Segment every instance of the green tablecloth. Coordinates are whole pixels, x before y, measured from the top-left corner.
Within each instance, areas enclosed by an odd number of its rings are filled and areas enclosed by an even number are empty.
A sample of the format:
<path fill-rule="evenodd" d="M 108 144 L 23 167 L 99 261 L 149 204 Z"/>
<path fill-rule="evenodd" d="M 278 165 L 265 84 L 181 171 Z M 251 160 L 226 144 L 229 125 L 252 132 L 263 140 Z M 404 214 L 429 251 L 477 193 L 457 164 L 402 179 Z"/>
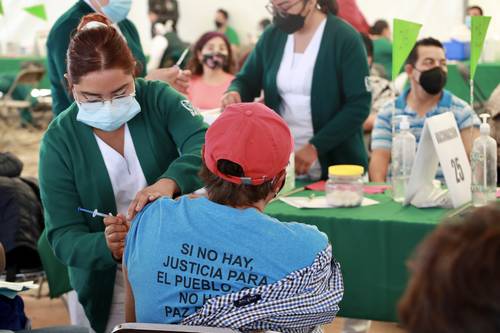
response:
<path fill-rule="evenodd" d="M 478 65 L 475 76 L 476 95 L 481 90 L 486 100 L 488 99 L 493 91 L 500 82 L 500 63 L 486 63 Z M 465 101 L 470 102 L 470 90 L 469 85 L 462 77 L 459 72 L 457 64 L 448 64 L 448 81 L 446 88 L 454 94 Z M 468 64 L 464 63 L 463 65 L 468 67 Z"/>
<path fill-rule="evenodd" d="M 397 302 L 406 286 L 408 275 L 405 263 L 425 235 L 434 229 L 437 224 L 449 211 L 442 209 L 418 209 L 414 207 L 404 207 L 392 201 L 388 193 L 368 196 L 381 204 L 366 207 L 333 209 L 297 209 L 279 201 L 272 202 L 266 209 L 267 213 L 283 221 L 295 221 L 315 225 L 328 236 L 333 246 L 334 255 L 341 264 L 345 287 L 344 298 L 340 306 L 340 316 L 387 321 L 397 321 L 396 310 Z M 307 195 L 312 192 L 308 191 L 296 195 Z"/>
<path fill-rule="evenodd" d="M 47 68 L 47 59 L 42 57 L 0 57 L 0 74 L 6 73 L 16 75 L 20 72 L 21 64 L 24 62 L 30 61 L 34 61 L 42 63 L 46 70 Z M 40 85 L 40 88 L 45 88 L 50 89 L 50 82 L 48 76 L 48 72 L 44 76 Z"/>

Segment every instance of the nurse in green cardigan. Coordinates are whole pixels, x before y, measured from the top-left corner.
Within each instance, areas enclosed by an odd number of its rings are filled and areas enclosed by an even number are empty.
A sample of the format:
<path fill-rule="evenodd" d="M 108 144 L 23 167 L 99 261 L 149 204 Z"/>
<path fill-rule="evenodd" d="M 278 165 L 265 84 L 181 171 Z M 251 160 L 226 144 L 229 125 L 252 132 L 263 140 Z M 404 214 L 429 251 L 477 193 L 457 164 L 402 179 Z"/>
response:
<path fill-rule="evenodd" d="M 71 37 L 74 33 L 80 21 L 84 16 L 95 12 L 103 14 L 115 24 L 115 26 L 126 41 L 132 53 L 138 64 L 140 71 L 137 76 L 144 77 L 149 80 L 161 80 L 171 84 L 176 89 L 184 93 L 187 87 L 189 80 L 189 73 L 173 67 L 169 68 L 158 69 L 146 74 L 146 59 L 142 49 L 138 32 L 134 24 L 126 18 L 130 10 L 132 0 L 79 0 L 62 15 L 53 25 L 48 36 L 47 43 L 48 73 L 51 85 L 51 92 L 53 103 L 53 109 L 54 115 L 57 115 L 66 109 L 74 102 L 71 93 L 67 89 L 66 80 L 64 76 L 66 72 L 66 54 Z"/>
<path fill-rule="evenodd" d="M 336 164 L 355 164 L 367 167 L 367 155 L 363 142 L 362 124 L 369 114 L 371 97 L 365 85 L 365 79 L 369 74 L 366 54 L 359 34 L 347 23 L 334 15 L 335 7 L 332 0 L 272 0 L 268 7 L 273 16 L 273 24 L 265 31 L 228 90 L 222 101 L 223 106 L 240 101 L 248 102 L 259 96 L 263 90 L 266 105 L 275 110 L 283 117 L 291 129 L 296 144 L 295 159 L 296 174 L 306 176 L 311 179 L 326 178 L 328 166 Z"/>
<path fill-rule="evenodd" d="M 41 143 L 39 175 L 42 202 L 44 206 L 47 238 L 56 257 L 68 268 L 71 285 L 75 290 L 93 329 L 97 332 L 109 332 L 115 325 L 124 322 L 124 304 L 123 283 L 118 263 L 122 255 L 125 235 L 128 230 L 126 215 L 130 219 L 149 202 L 161 196 L 174 196 L 194 191 L 202 186 L 197 175 L 201 164 L 200 156 L 206 129 L 201 117 L 186 99 L 165 83 L 134 78 L 136 63 L 130 50 L 119 33 L 103 15 L 92 14 L 84 17 L 69 45 L 67 61 L 67 77 L 75 102 L 51 123 Z M 78 206 L 114 215 L 104 219 L 77 212 Z M 115 226 L 107 229 L 106 239 L 104 234 L 105 224 Z"/>

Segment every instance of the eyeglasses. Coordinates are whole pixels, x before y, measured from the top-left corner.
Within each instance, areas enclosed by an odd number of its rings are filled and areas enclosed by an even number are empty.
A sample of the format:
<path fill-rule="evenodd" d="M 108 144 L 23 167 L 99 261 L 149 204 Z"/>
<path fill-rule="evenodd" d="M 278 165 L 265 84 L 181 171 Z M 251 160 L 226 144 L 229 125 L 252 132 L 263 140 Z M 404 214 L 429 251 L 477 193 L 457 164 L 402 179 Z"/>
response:
<path fill-rule="evenodd" d="M 110 99 L 89 99 L 85 98 L 83 99 L 77 98 L 78 96 L 77 92 L 73 89 L 73 93 L 75 100 L 79 103 L 87 103 L 95 105 L 104 106 L 106 101 L 109 101 L 111 104 L 118 103 L 118 104 L 129 97 L 135 97 L 136 95 L 135 88 L 132 93 L 124 94 L 116 96 Z"/>
<path fill-rule="evenodd" d="M 289 15 L 286 11 L 292 7 L 296 4 L 304 0 L 298 0 L 294 1 L 292 0 L 288 0 L 290 1 L 285 1 L 281 3 L 279 7 L 278 7 L 274 5 L 270 2 L 265 6 L 266 10 L 273 16 L 278 15 L 281 17 L 286 17 Z"/>

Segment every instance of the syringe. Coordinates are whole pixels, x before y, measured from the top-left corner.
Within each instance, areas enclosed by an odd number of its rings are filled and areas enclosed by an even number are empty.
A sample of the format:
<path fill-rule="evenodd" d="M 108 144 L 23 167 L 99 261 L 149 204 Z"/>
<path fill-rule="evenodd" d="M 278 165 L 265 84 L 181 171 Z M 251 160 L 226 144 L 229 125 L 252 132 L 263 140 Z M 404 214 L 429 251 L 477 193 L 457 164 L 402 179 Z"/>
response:
<path fill-rule="evenodd" d="M 107 215 L 103 213 L 100 212 L 96 209 L 93 211 L 79 207 L 78 207 L 77 211 L 79 212 L 83 212 L 92 215 L 93 218 L 97 217 L 95 216 L 103 217 L 103 218 L 111 216 L 111 214 Z"/>

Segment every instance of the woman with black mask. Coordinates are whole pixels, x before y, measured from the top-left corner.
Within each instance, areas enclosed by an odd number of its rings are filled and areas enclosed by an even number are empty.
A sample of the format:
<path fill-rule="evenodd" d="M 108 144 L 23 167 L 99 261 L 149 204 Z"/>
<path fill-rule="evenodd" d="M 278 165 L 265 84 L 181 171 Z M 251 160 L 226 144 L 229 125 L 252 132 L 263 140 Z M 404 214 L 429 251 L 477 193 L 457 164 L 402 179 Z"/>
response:
<path fill-rule="evenodd" d="M 234 62 L 232 51 L 228 40 L 224 34 L 217 32 L 207 32 L 201 36 L 192 48 L 192 56 L 188 64 L 188 68 L 192 73 L 192 77 L 187 92 L 187 96 L 191 103 L 201 111 L 213 109 L 220 107 L 220 100 L 234 78 L 233 66 Z"/>
<path fill-rule="evenodd" d="M 295 142 L 295 173 L 310 179 L 326 178 L 328 166 L 335 164 L 350 164 L 367 165 L 367 155 L 363 144 L 362 125 L 368 115 L 370 106 L 370 94 L 365 87 L 365 78 L 369 75 L 366 55 L 360 35 L 348 24 L 334 15 L 336 9 L 335 2 L 331 0 L 273 0 L 266 6 L 273 15 L 273 23 L 263 34 L 223 99 L 222 104 L 226 105 L 243 101 L 252 101 L 263 89 L 266 105 L 275 110 L 283 117 L 291 129 Z"/>

